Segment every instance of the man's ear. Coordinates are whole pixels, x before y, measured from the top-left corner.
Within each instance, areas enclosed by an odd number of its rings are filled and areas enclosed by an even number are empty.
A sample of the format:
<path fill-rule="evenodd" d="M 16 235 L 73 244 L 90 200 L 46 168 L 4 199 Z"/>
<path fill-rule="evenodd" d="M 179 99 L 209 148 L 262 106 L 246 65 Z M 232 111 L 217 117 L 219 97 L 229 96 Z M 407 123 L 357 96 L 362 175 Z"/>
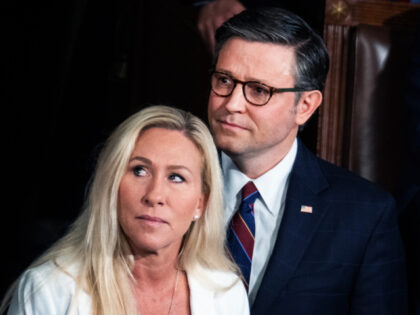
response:
<path fill-rule="evenodd" d="M 306 123 L 306 122 L 320 105 L 322 101 L 322 93 L 318 90 L 314 90 L 310 91 L 307 91 L 302 94 L 298 103 L 296 106 L 296 122 L 298 125 L 302 125 Z"/>

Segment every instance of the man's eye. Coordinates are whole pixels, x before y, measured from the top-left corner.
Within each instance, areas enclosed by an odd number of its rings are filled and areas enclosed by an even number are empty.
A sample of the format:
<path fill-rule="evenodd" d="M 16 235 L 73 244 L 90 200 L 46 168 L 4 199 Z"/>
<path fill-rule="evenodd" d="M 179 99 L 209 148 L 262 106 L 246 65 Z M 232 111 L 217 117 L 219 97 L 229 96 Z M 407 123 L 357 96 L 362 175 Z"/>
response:
<path fill-rule="evenodd" d="M 267 88 L 260 85 L 254 84 L 256 85 L 250 85 L 249 89 L 250 88 L 253 95 L 259 95 L 264 96 L 269 94 L 270 92 Z"/>
<path fill-rule="evenodd" d="M 144 167 L 142 166 L 137 166 L 133 167 L 133 171 L 132 169 L 134 175 L 140 177 L 140 176 L 144 176 L 146 175 L 146 171 Z"/>
<path fill-rule="evenodd" d="M 218 83 L 221 85 L 228 85 L 232 84 L 232 83 L 231 79 L 227 76 L 219 75 L 218 78 Z"/>
<path fill-rule="evenodd" d="M 169 176 L 169 180 L 170 180 L 176 183 L 180 183 L 185 181 L 184 177 L 180 176 L 182 175 L 176 174 L 172 174 L 170 175 Z"/>

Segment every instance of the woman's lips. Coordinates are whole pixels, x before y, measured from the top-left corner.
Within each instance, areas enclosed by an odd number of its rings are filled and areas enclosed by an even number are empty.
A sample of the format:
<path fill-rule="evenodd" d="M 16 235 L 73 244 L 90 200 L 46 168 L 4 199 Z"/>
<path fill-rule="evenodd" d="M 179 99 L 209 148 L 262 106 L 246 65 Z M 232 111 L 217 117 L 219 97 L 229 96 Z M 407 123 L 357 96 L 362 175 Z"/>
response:
<path fill-rule="evenodd" d="M 139 215 L 141 216 L 137 216 L 136 219 L 143 220 L 148 223 L 151 224 L 167 224 L 168 222 L 158 217 L 151 216 L 147 215 Z"/>

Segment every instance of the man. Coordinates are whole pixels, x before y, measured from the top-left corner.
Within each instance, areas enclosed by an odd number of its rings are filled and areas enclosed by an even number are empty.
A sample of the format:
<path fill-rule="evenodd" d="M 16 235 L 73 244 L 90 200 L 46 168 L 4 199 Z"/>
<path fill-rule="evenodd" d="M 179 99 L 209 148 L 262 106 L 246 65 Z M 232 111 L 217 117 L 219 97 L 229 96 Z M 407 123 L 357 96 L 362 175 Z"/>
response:
<path fill-rule="evenodd" d="M 216 31 L 216 58 L 208 109 L 209 121 L 216 143 L 221 150 L 222 167 L 225 179 L 226 219 L 228 223 L 228 244 L 233 256 L 241 268 L 249 294 L 252 314 L 338 314 L 404 314 L 406 310 L 404 255 L 397 226 L 395 207 L 392 197 L 365 180 L 315 157 L 297 138 L 298 128 L 305 124 L 321 103 L 324 84 L 328 69 L 328 56 L 322 40 L 300 17 L 281 9 L 268 8 L 243 11 L 226 22 Z M 240 196 L 243 185 L 252 190 Z"/>

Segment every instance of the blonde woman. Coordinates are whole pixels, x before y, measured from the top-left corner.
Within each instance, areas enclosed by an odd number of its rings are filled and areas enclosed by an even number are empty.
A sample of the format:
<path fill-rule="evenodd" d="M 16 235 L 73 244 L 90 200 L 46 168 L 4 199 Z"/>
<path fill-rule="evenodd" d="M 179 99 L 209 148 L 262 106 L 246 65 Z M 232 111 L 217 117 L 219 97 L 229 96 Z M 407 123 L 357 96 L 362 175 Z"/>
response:
<path fill-rule="evenodd" d="M 13 295 L 8 314 L 178 314 L 236 314 L 245 315 L 249 313 L 246 291 L 238 277 L 235 267 L 225 254 L 222 214 L 222 183 L 217 154 L 212 138 L 206 126 L 197 118 L 183 111 L 164 106 L 152 106 L 133 115 L 120 125 L 108 140 L 100 155 L 95 174 L 83 212 L 66 235 L 34 263 L 20 278 L 3 302 L 1 313 L 5 311 L 9 299 Z"/>

